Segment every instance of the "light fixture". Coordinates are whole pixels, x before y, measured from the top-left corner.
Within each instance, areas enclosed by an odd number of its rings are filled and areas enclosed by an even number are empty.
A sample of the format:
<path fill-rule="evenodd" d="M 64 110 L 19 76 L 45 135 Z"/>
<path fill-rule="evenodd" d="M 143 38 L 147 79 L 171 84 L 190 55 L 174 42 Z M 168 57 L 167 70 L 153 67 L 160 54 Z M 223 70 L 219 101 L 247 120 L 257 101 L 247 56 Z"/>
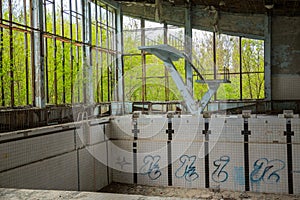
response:
<path fill-rule="evenodd" d="M 274 6 L 273 0 L 265 0 L 265 8 L 269 9 L 269 10 L 273 8 Z"/>

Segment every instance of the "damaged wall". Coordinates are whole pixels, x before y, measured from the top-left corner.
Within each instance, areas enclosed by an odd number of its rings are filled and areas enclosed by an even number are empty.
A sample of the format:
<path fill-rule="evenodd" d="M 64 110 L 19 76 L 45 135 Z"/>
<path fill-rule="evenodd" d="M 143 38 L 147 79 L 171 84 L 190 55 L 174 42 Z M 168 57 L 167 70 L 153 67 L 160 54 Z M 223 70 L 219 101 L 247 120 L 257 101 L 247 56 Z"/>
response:
<path fill-rule="evenodd" d="M 294 17 L 274 16 L 272 19 L 272 69 L 271 67 L 272 75 L 272 100 L 299 100 L 300 98 L 300 45 L 300 17 Z"/>
<path fill-rule="evenodd" d="M 253 38 L 258 38 L 262 39 L 264 34 L 264 15 L 260 14 L 245 14 L 222 12 L 217 11 L 216 8 L 208 6 L 192 6 L 191 10 L 192 16 L 192 27 L 198 29 L 210 31 L 216 31 L 220 33 L 228 33 L 226 34 L 245 36 Z M 185 23 L 185 12 L 186 8 L 181 6 L 175 6 L 169 3 L 165 2 L 156 7 L 154 4 L 144 4 L 131 2 L 129 3 L 122 3 L 121 5 L 123 14 L 126 15 L 138 18 L 142 18 L 148 20 L 184 27 Z"/>

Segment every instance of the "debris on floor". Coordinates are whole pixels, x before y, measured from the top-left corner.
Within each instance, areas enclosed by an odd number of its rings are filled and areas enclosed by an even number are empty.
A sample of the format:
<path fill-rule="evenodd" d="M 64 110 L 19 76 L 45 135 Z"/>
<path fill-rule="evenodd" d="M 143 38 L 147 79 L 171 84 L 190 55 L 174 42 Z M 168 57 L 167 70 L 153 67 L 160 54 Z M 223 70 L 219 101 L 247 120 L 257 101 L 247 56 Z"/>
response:
<path fill-rule="evenodd" d="M 276 194 L 261 193 L 249 192 L 242 192 L 225 190 L 221 189 L 217 190 L 213 189 L 207 189 L 185 188 L 174 187 L 154 186 L 149 186 L 132 184 L 116 183 L 112 183 L 99 191 L 99 192 L 103 192 L 125 194 L 132 194 L 148 196 L 170 197 L 179 198 L 203 199 L 220 200 L 245 200 L 249 199 L 254 200 L 300 200 L 300 195 Z"/>

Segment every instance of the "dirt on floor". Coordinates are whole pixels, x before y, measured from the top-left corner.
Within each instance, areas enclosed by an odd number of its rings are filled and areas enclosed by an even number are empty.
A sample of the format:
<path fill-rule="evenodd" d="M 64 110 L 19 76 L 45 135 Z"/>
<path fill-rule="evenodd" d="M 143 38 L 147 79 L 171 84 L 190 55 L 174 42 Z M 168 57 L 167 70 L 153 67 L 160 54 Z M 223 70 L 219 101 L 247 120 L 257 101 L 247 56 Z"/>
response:
<path fill-rule="evenodd" d="M 220 189 L 194 189 L 174 187 L 152 186 L 138 185 L 134 184 L 112 183 L 100 190 L 100 192 L 116 193 L 123 194 L 135 194 L 139 195 L 152 196 L 184 198 L 198 199 L 231 200 L 243 200 L 247 199 L 256 200 L 300 200 L 300 195 L 294 195 L 272 194 L 263 193 L 245 192 L 241 192 L 231 191 Z"/>

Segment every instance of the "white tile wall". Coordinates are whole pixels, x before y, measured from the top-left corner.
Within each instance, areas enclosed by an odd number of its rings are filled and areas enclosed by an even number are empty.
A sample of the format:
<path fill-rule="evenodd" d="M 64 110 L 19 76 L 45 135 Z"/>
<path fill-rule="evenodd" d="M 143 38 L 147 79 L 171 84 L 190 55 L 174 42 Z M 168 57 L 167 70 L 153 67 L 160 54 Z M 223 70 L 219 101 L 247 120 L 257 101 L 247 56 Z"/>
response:
<path fill-rule="evenodd" d="M 0 187 L 39 189 L 76 190 L 78 189 L 77 180 L 78 179 L 77 172 L 77 168 L 76 153 L 74 150 L 73 152 L 67 153 L 60 156 L 38 162 L 4 172 L 0 174 Z"/>
<path fill-rule="evenodd" d="M 60 132 L 49 135 L 42 136 L 38 137 L 25 139 L 11 142 L 0 144 L 0 171 L 5 170 L 19 166 L 36 161 L 67 152 L 74 150 L 74 130 L 69 130 L 71 131 Z"/>
<path fill-rule="evenodd" d="M 284 143 L 286 142 L 286 137 L 284 136 L 284 132 L 286 129 L 286 120 L 287 119 L 274 117 L 275 118 L 268 118 L 264 119 L 258 118 L 250 118 L 249 121 L 249 129 L 251 132 L 251 136 L 249 136 L 249 140 L 250 142 L 261 143 L 271 143 L 275 142 Z"/>
<path fill-rule="evenodd" d="M 139 135 L 138 133 L 138 138 L 141 139 L 142 139 L 163 140 L 167 138 L 166 130 L 167 128 L 167 124 L 168 122 L 166 117 L 161 117 L 142 117 L 138 119 L 138 128 L 140 131 Z"/>
<path fill-rule="evenodd" d="M 210 165 L 209 163 L 210 177 L 210 186 L 214 188 L 215 187 L 219 187 L 225 189 L 234 190 L 238 190 L 243 191 L 245 187 L 244 172 L 244 162 L 243 145 L 242 143 L 220 142 L 215 143 L 213 142 L 209 142 L 209 148 L 211 149 L 209 153 L 209 157 Z"/>
<path fill-rule="evenodd" d="M 96 126 L 91 126 L 90 129 L 90 139 L 89 144 L 96 144 L 100 142 L 103 142 L 104 140 L 104 125 L 94 125 Z"/>
<path fill-rule="evenodd" d="M 287 167 L 286 144 L 250 144 L 249 147 L 250 179 L 250 187 L 251 191 L 259 192 L 280 193 L 288 193 Z"/>
<path fill-rule="evenodd" d="M 109 174 L 110 172 L 108 169 L 107 155 L 106 152 L 107 146 L 107 142 L 99 144 L 93 146 L 94 150 L 92 150 L 98 153 L 94 156 L 94 160 L 95 178 L 95 190 L 93 191 L 98 191 L 110 183 L 110 178 L 111 178 Z M 101 159 L 99 158 L 100 156 L 101 158 Z"/>
<path fill-rule="evenodd" d="M 132 128 L 133 130 L 132 120 L 130 115 L 126 116 L 124 116 L 116 117 L 110 121 L 111 125 L 109 129 L 110 129 L 108 133 L 109 138 L 128 139 L 132 138 L 133 137 Z"/>
<path fill-rule="evenodd" d="M 203 142 L 172 142 L 172 149 L 173 171 L 173 185 L 177 187 L 196 188 L 204 188 L 205 186 L 204 160 L 203 155 L 204 153 L 202 149 Z"/>
<path fill-rule="evenodd" d="M 193 117 L 189 116 L 191 117 L 188 117 L 174 118 L 172 121 L 174 125 L 174 130 L 173 141 L 182 141 L 186 142 L 191 141 L 201 141 L 202 139 L 202 131 L 204 126 L 203 122 L 203 118 Z"/>
<path fill-rule="evenodd" d="M 166 142 L 156 142 L 140 141 L 138 144 L 137 171 L 138 169 L 138 184 L 153 185 L 157 185 L 166 186 L 168 185 L 167 172 L 168 174 L 167 167 L 167 151 Z"/>
<path fill-rule="evenodd" d="M 300 163 L 300 158 L 299 154 L 300 150 L 300 145 L 299 143 L 295 145 L 293 145 L 293 177 L 294 193 L 296 194 L 300 194 Z"/>
<path fill-rule="evenodd" d="M 84 149 L 79 150 L 79 161 L 80 183 L 80 190 L 83 191 L 96 191 L 100 190 L 104 186 L 108 185 L 107 172 L 106 153 L 102 153 L 106 151 L 106 143 L 99 143 L 101 144 L 94 145 Z"/>
<path fill-rule="evenodd" d="M 0 170 L 3 170 L 0 174 L 0 187 L 32 188 L 39 189 L 85 190 L 90 191 L 97 191 L 108 184 L 109 178 L 111 177 L 107 169 L 108 160 L 107 159 L 107 142 L 104 142 L 103 125 L 89 127 L 88 134 L 84 135 L 83 141 L 90 145 L 83 149 L 83 143 L 79 135 L 83 136 L 81 126 L 77 129 L 46 135 L 0 144 Z M 76 142 L 78 151 L 78 157 L 75 147 Z M 47 127 L 47 131 L 51 131 L 51 127 Z M 78 178 L 78 168 L 80 173 Z M 47 133 L 43 130 L 42 132 Z"/>
<path fill-rule="evenodd" d="M 241 142 L 243 141 L 243 137 L 241 134 L 241 130 L 243 130 L 243 119 L 241 118 L 224 118 L 224 122 L 223 120 L 219 123 L 224 123 L 223 128 L 220 130 L 222 131 L 217 140 L 219 142 Z M 214 126 L 214 124 L 210 125 L 213 126 Z M 215 134 L 217 134 L 216 132 Z"/>
<path fill-rule="evenodd" d="M 133 174 L 132 176 L 133 168 L 133 160 L 132 145 L 132 141 L 125 141 L 120 140 L 118 141 L 113 141 L 109 142 L 109 152 L 108 156 L 109 160 L 109 165 L 112 169 L 112 181 L 116 182 L 127 183 L 133 183 Z"/>
<path fill-rule="evenodd" d="M 132 151 L 133 145 L 132 122 L 131 115 L 122 117 L 115 117 L 111 124 L 105 125 L 105 132 L 112 140 L 105 142 L 103 125 L 96 125 L 83 130 L 82 126 L 74 131 L 68 131 L 9 143 L 0 144 L 0 172 L 0 187 L 60 189 L 78 190 L 77 164 L 77 153 L 75 149 L 74 132 L 76 136 L 76 143 L 79 153 L 80 189 L 90 191 L 98 190 L 112 181 L 126 183 L 133 183 L 133 155 Z M 249 129 L 252 133 L 249 137 L 251 191 L 283 193 L 288 193 L 287 173 L 286 138 L 283 134 L 286 128 L 286 119 L 274 117 L 260 117 L 249 118 Z M 244 164 L 243 137 L 240 132 L 243 128 L 243 118 L 219 117 L 212 116 L 210 120 L 210 128 L 211 132 L 209 141 L 210 153 L 209 157 L 210 183 L 211 187 L 220 187 L 226 189 L 244 191 Z M 204 160 L 204 136 L 201 132 L 204 128 L 204 119 L 190 116 L 181 116 L 181 118 L 172 118 L 174 132 L 172 144 L 173 171 L 172 176 L 174 186 L 194 188 L 205 188 Z M 139 132 L 137 144 L 137 157 L 138 183 L 149 185 L 168 185 L 167 155 L 167 137 L 166 131 L 168 121 L 166 116 L 143 116 L 137 120 Z M 296 186 L 300 185 L 300 160 L 298 155 L 300 138 L 300 119 L 296 118 L 292 120 L 292 130 L 296 135 L 292 137 L 293 149 L 294 192 L 300 194 L 300 189 Z M 183 170 L 183 165 L 190 167 L 188 171 Z M 45 160 L 40 159 L 54 156 Z M 89 144 L 84 149 L 84 144 Z M 109 171 L 105 165 L 109 165 Z"/>
<path fill-rule="evenodd" d="M 94 188 L 95 178 L 94 159 L 89 153 L 87 149 L 80 149 L 79 152 L 79 171 L 80 189 L 82 191 L 93 191 Z"/>
<path fill-rule="evenodd" d="M 217 118 L 212 116 L 212 117 L 209 121 L 209 130 L 211 130 L 211 135 L 209 136 L 209 140 L 212 141 L 220 141 L 218 140 L 222 137 L 220 136 L 225 137 L 225 136 L 226 135 L 222 136 L 226 126 L 225 125 L 226 118 L 224 117 Z"/>
<path fill-rule="evenodd" d="M 225 116 L 217 117 L 213 116 L 209 121 L 211 130 L 209 146 L 210 154 L 210 183 L 211 187 L 220 187 L 226 189 L 243 191 L 245 187 L 244 168 L 244 136 L 240 133 L 244 128 L 244 119 L 240 117 Z M 286 119 L 274 117 L 253 116 L 249 120 L 249 129 L 252 133 L 249 137 L 250 144 L 250 174 L 254 169 L 255 160 L 267 162 L 266 166 L 274 164 L 274 167 L 282 167 L 283 163 L 285 168 L 276 172 L 272 171 L 272 166 L 264 176 L 271 176 L 265 181 L 255 182 L 255 176 L 262 172 L 252 173 L 251 190 L 255 191 L 281 193 L 287 193 L 286 152 L 286 138 L 283 134 L 286 128 Z M 203 188 L 205 183 L 204 166 L 204 135 L 201 133 L 204 128 L 204 120 L 196 117 L 188 116 L 184 116 L 183 118 L 172 118 L 174 132 L 172 144 L 173 170 L 173 185 L 184 187 L 199 187 Z M 138 140 L 138 153 L 146 153 L 139 155 L 139 166 L 142 166 L 143 160 L 147 153 L 152 156 L 147 159 L 154 159 L 157 154 L 159 158 L 161 176 L 153 181 L 147 174 L 138 176 L 138 182 L 142 184 L 157 185 L 167 185 L 167 168 L 161 167 L 162 163 L 167 163 L 166 145 L 167 141 L 167 135 L 165 131 L 167 128 L 167 118 L 163 119 L 155 118 L 140 120 L 141 135 L 150 136 L 153 130 L 159 132 L 150 141 Z M 187 181 L 183 175 L 182 179 L 175 175 L 176 171 L 182 164 L 180 157 L 182 156 L 189 162 L 194 159 L 191 155 L 197 155 L 194 165 L 199 176 L 193 181 Z M 300 123 L 299 119 L 292 119 L 292 130 L 296 133 L 292 141 L 297 141 L 299 137 L 297 133 L 300 129 L 299 125 Z M 132 148 L 132 141 L 128 144 L 128 149 Z M 277 175 L 281 177 L 276 183 Z M 133 174 L 127 175 L 133 178 Z M 296 158 L 293 162 L 297 162 Z"/>
<path fill-rule="evenodd" d="M 291 119 L 292 131 L 294 131 L 294 136 L 292 138 L 292 142 L 294 143 L 298 143 L 299 145 L 300 141 L 300 119 L 298 118 L 293 118 L 295 119 Z"/>

